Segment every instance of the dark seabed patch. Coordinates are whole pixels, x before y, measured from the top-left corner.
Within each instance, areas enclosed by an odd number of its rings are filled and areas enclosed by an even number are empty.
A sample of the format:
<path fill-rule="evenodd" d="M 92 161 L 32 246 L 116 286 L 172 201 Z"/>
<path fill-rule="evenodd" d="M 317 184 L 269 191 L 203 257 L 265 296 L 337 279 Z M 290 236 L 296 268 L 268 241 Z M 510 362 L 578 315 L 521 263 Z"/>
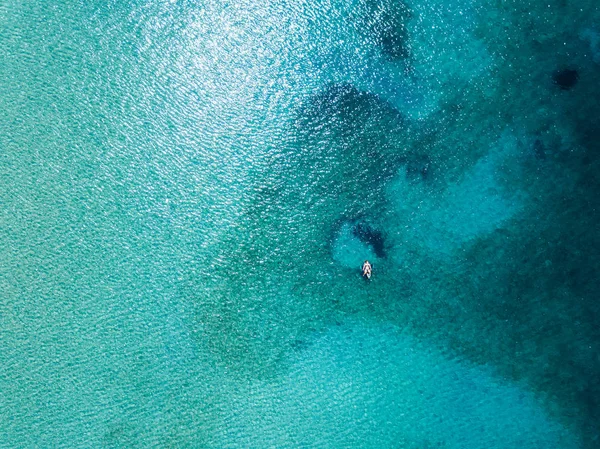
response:
<path fill-rule="evenodd" d="M 373 250 L 378 258 L 386 258 L 385 241 L 383 233 L 364 222 L 360 221 L 352 226 L 352 234 L 362 242 L 370 246 Z"/>
<path fill-rule="evenodd" d="M 432 161 L 428 156 L 424 155 L 415 155 L 406 161 L 406 174 L 407 178 L 413 182 L 425 182 L 431 179 L 432 173 Z"/>
<path fill-rule="evenodd" d="M 563 90 L 569 90 L 576 85 L 579 79 L 579 74 L 577 70 L 571 69 L 565 69 L 555 72 L 552 77 L 553 82 Z"/>
<path fill-rule="evenodd" d="M 310 99 L 299 113 L 297 122 L 296 145 L 283 158 L 287 165 L 301 171 L 306 178 L 307 190 L 321 193 L 330 200 L 323 205 L 330 211 L 324 214 L 338 218 L 341 212 L 358 215 L 380 206 L 383 200 L 380 189 L 396 172 L 409 153 L 412 136 L 410 125 L 400 112 L 376 95 L 362 91 L 348 84 L 335 84 Z"/>
<path fill-rule="evenodd" d="M 296 421 L 307 433 L 287 444 L 274 439 L 253 446 L 378 447 L 504 447 L 501 423 L 513 420 L 512 410 L 523 411 L 523 391 L 547 413 L 583 437 L 586 449 L 596 449 L 600 440 L 599 278 L 600 112 L 598 107 L 597 0 L 480 4 L 429 0 L 413 10 L 394 0 L 359 0 L 352 15 L 337 3 L 188 2 L 82 6 L 81 2 L 8 2 L 0 15 L 7 32 L 0 33 L 0 51 L 8 56 L 0 68 L 1 114 L 7 124 L 0 133 L 5 229 L 0 279 L 7 329 L 0 389 L 7 404 L 0 416 L 2 447 L 93 445 L 97 446 L 248 447 L 254 429 L 272 434 L 274 414 L 286 417 L 277 429 L 289 437 Z M 357 86 L 381 75 L 395 81 L 408 61 L 412 64 L 413 107 L 402 114 L 400 101 L 360 90 L 350 83 L 329 84 L 307 96 L 306 92 L 330 80 L 355 80 Z M 332 232 L 345 225 L 345 239 L 375 258 L 373 282 L 364 282 L 356 265 L 337 263 L 331 252 Z M 436 443 L 412 439 L 412 427 L 383 444 L 365 445 L 365 440 L 407 422 L 423 435 L 438 431 Z M 469 395 L 484 377 L 492 391 L 514 391 L 507 407 L 491 407 L 487 388 Z M 576 84 L 568 79 L 552 84 L 555 69 L 577 69 Z M 543 424 L 522 435 L 541 448 L 536 437 L 552 434 Z M 313 423 L 318 422 L 332 439 L 316 444 Z M 331 55 L 356 62 L 355 71 L 343 71 Z M 479 427 L 498 427 L 499 437 L 489 442 Z M 472 409 L 486 408 L 485 413 L 463 414 L 465 394 Z M 413 388 L 409 403 L 404 384 L 427 383 L 427 389 Z M 326 20 L 336 39 L 324 37 L 319 20 Z M 438 381 L 453 386 L 449 403 Z M 352 444 L 340 444 L 339 433 L 355 438 Z M 373 322 L 372 331 L 348 322 Z M 462 370 L 463 360 L 475 369 Z"/>
<path fill-rule="evenodd" d="M 518 381 L 525 381 L 535 390 L 559 403 L 566 420 L 582 431 L 584 448 L 596 448 L 600 439 L 600 391 L 597 380 L 600 376 L 598 353 L 600 308 L 598 298 L 600 287 L 600 240 L 598 208 L 600 157 L 598 85 L 590 80 L 590 74 L 598 74 L 599 67 L 590 54 L 588 43 L 573 36 L 580 31 L 573 24 L 584 27 L 593 5 L 586 1 L 581 12 L 564 2 L 554 2 L 551 7 L 539 8 L 540 19 L 527 18 L 528 7 L 502 12 L 512 33 L 510 41 L 486 32 L 489 19 L 480 24 L 482 35 L 486 36 L 488 49 L 506 58 L 498 74 L 500 95 L 471 101 L 490 108 L 486 114 L 473 113 L 470 118 L 472 134 L 487 133 L 496 126 L 517 126 L 532 138 L 524 145 L 524 170 L 514 184 L 527 191 L 530 198 L 518 219 L 478 240 L 448 267 L 436 267 L 437 275 L 426 281 L 435 294 L 429 295 L 430 319 L 416 328 L 418 332 L 436 334 L 433 323 L 444 323 L 451 349 L 481 364 L 492 363 L 503 375 Z M 505 116 L 489 127 L 484 124 L 495 111 Z M 468 326 L 463 317 L 473 320 Z M 550 23 L 554 32 L 547 32 Z M 418 270 L 424 275 L 427 267 Z"/>
<path fill-rule="evenodd" d="M 361 91 L 348 84 L 335 84 L 309 98 L 300 109 L 290 134 L 269 153 L 252 195 L 245 200 L 243 213 L 235 230 L 227 234 L 219 247 L 227 250 L 215 256 L 216 264 L 212 269 L 217 309 L 199 304 L 197 316 L 203 330 L 202 339 L 210 344 L 226 366 L 262 376 L 274 368 L 281 354 L 302 339 L 302 333 L 322 326 L 336 310 L 361 307 L 365 300 L 340 302 L 338 298 L 350 298 L 358 277 L 340 277 L 340 268 L 333 263 L 329 252 L 332 228 L 342 218 L 369 216 L 369 223 L 357 224 L 353 232 L 380 255 L 386 255 L 383 234 L 376 226 L 385 210 L 384 185 L 410 158 L 411 134 L 406 120 L 397 110 L 376 95 Z"/>
<path fill-rule="evenodd" d="M 401 1 L 387 0 L 362 0 L 358 4 L 352 16 L 353 24 L 359 32 L 378 47 L 383 55 L 392 60 L 401 60 L 410 57 L 410 47 L 409 38 L 407 30 L 407 23 L 412 18 L 412 13 L 409 7 Z"/>

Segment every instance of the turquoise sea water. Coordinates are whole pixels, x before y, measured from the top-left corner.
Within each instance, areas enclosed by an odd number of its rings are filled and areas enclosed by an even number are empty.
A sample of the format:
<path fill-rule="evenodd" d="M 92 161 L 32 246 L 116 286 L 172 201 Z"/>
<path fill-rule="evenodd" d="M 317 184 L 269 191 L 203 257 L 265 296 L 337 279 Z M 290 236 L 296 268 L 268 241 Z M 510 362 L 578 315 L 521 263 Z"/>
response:
<path fill-rule="evenodd" d="M 592 448 L 600 446 L 600 285 L 599 182 L 600 156 L 600 11 L 596 1 L 532 3 L 453 0 L 356 0 L 197 2 L 4 1 L 0 6 L 0 448 L 55 447 L 126 448 Z M 374 276 L 369 284 L 360 277 L 359 265 L 366 257 L 374 263 Z"/>

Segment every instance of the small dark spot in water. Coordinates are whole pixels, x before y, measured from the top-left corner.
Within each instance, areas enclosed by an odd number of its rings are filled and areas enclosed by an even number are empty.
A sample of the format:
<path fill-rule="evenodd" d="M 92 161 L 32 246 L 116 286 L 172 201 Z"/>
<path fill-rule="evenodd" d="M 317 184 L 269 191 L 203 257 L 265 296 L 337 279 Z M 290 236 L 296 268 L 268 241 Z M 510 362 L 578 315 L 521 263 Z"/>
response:
<path fill-rule="evenodd" d="M 542 160 L 546 159 L 546 150 L 545 146 L 541 140 L 540 139 L 536 139 L 533 145 L 533 149 L 534 155 L 536 159 Z"/>
<path fill-rule="evenodd" d="M 399 26 L 391 22 L 382 22 L 374 29 L 383 53 L 393 59 L 398 59 L 405 58 L 409 55 L 408 45 L 406 44 L 407 36 L 403 25 Z"/>
<path fill-rule="evenodd" d="M 308 345 L 306 341 L 302 339 L 295 339 L 295 340 L 291 342 L 290 346 L 294 349 L 299 350 L 301 350 L 307 347 Z"/>
<path fill-rule="evenodd" d="M 372 247 L 374 251 L 376 256 L 380 258 L 384 258 L 386 254 L 385 251 L 385 244 L 384 240 L 383 233 L 373 228 L 369 225 L 365 223 L 358 223 L 352 227 L 352 231 L 353 235 L 359 239 L 364 243 Z"/>
<path fill-rule="evenodd" d="M 357 5 L 350 16 L 353 25 L 359 33 L 366 37 L 370 43 L 376 45 L 383 55 L 392 60 L 400 60 L 408 58 L 410 54 L 409 36 L 407 30 L 407 24 L 411 18 L 412 14 L 408 6 L 402 0 L 361 0 Z"/>
<path fill-rule="evenodd" d="M 128 427 L 127 425 L 110 424 L 107 431 L 103 434 L 103 442 L 109 446 L 129 447 L 132 442 L 133 429 Z"/>
<path fill-rule="evenodd" d="M 563 90 L 568 90 L 572 88 L 578 81 L 579 77 L 577 70 L 571 69 L 566 69 L 555 72 L 553 75 L 553 80 L 555 84 L 559 86 Z"/>
<path fill-rule="evenodd" d="M 426 181 L 430 173 L 431 162 L 428 156 L 420 156 L 411 160 L 406 163 L 406 174 L 408 179 L 414 181 Z"/>

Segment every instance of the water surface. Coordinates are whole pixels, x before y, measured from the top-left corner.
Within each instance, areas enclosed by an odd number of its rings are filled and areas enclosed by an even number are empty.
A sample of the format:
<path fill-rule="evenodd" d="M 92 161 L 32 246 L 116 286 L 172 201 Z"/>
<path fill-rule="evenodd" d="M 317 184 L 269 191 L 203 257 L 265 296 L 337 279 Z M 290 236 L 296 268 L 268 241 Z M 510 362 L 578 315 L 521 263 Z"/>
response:
<path fill-rule="evenodd" d="M 8 0 L 0 5 L 0 377 L 0 447 L 307 447 L 590 448 L 598 444 L 600 415 L 598 308 L 598 95 L 600 12 L 594 2 L 517 5 L 435 0 L 403 2 L 384 0 L 289 2 L 24 2 Z M 374 280 L 365 283 L 357 269 L 365 257 L 374 261 Z M 564 72 L 576 81 L 560 84 Z"/>

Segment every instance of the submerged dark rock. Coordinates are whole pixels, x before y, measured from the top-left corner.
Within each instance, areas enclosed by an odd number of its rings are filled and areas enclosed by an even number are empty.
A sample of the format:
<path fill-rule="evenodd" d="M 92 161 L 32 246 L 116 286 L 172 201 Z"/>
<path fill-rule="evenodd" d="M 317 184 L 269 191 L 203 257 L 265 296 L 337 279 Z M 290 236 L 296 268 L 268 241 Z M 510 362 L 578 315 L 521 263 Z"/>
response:
<path fill-rule="evenodd" d="M 361 3 L 354 16 L 355 25 L 359 31 L 364 34 L 379 47 L 382 53 L 393 60 L 403 59 L 408 57 L 410 53 L 409 48 L 408 35 L 406 25 L 411 17 L 411 11 L 402 1 L 390 0 L 367 0 Z"/>
<path fill-rule="evenodd" d="M 536 139 L 533 144 L 533 153 L 536 159 L 541 160 L 547 159 L 546 158 L 546 148 L 544 144 L 540 139 Z"/>
<path fill-rule="evenodd" d="M 571 69 L 565 69 L 555 72 L 553 75 L 553 82 L 557 85 L 563 90 L 568 90 L 572 88 L 578 82 L 579 76 L 577 70 Z"/>
<path fill-rule="evenodd" d="M 357 222 L 352 229 L 352 234 L 362 242 L 370 246 L 373 250 L 378 258 L 383 258 L 386 256 L 384 236 L 382 232 L 363 222 Z"/>
<path fill-rule="evenodd" d="M 342 266 L 354 269 L 360 268 L 365 260 L 376 263 L 387 257 L 387 242 L 385 234 L 375 226 L 373 221 L 365 216 L 356 217 L 354 218 L 341 218 L 334 223 L 331 229 L 329 245 L 333 261 Z"/>
<path fill-rule="evenodd" d="M 297 122 L 297 137 L 304 151 L 289 154 L 289 166 L 294 165 L 303 171 L 307 183 L 332 194 L 344 196 L 350 201 L 357 200 L 364 204 L 371 204 L 379 198 L 378 190 L 386 180 L 394 176 L 400 163 L 405 161 L 407 126 L 404 116 L 388 102 L 374 94 L 360 90 L 350 84 L 334 84 L 313 97 L 301 110 Z"/>
<path fill-rule="evenodd" d="M 409 180 L 414 181 L 425 181 L 429 178 L 431 170 L 431 161 L 429 157 L 425 155 L 421 156 L 415 156 L 406 161 L 406 175 Z"/>

